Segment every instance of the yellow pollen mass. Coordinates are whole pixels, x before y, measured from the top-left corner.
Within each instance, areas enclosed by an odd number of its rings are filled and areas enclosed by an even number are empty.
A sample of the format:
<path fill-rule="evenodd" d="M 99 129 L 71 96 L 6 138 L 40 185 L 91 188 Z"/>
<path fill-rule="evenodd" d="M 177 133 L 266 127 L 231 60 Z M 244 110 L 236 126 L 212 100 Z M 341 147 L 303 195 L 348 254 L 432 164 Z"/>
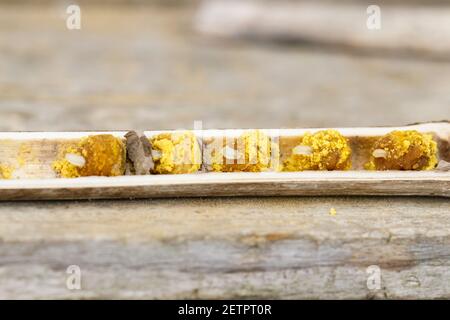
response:
<path fill-rule="evenodd" d="M 192 173 L 196 172 L 200 169 L 202 162 L 202 158 L 201 149 L 196 137 L 193 132 L 185 131 L 187 132 L 163 133 L 155 136 L 150 139 L 152 147 L 152 154 L 154 165 L 153 173 L 164 174 L 175 174 Z"/>
<path fill-rule="evenodd" d="M 12 178 L 12 174 L 14 170 L 11 166 L 7 165 L 0 165 L 0 179 L 10 179 Z"/>
<path fill-rule="evenodd" d="M 283 161 L 283 171 L 323 170 L 349 170 L 351 167 L 351 148 L 349 147 L 348 140 L 337 131 L 329 129 L 316 132 L 315 134 L 306 133 L 297 147 L 293 148 L 291 155 Z M 295 150 L 301 150 L 298 152 Z"/>
<path fill-rule="evenodd" d="M 277 144 L 261 130 L 249 130 L 236 138 L 227 138 L 218 141 L 210 152 L 210 164 L 212 171 L 219 172 L 259 172 L 268 170 L 278 162 L 279 153 Z"/>
<path fill-rule="evenodd" d="M 429 170 L 434 169 L 437 164 L 437 144 L 433 139 L 431 134 L 420 133 L 414 130 L 408 130 L 406 131 L 393 131 L 377 140 L 372 147 L 369 162 L 364 165 L 367 170 Z M 384 153 L 379 154 L 379 150 L 384 150 Z"/>
<path fill-rule="evenodd" d="M 70 178 L 88 176 L 119 176 L 124 174 L 126 153 L 125 146 L 121 139 L 108 134 L 96 135 L 83 138 L 75 145 L 64 148 L 60 153 L 60 157 L 53 164 L 53 168 L 57 174 L 65 178 Z"/>

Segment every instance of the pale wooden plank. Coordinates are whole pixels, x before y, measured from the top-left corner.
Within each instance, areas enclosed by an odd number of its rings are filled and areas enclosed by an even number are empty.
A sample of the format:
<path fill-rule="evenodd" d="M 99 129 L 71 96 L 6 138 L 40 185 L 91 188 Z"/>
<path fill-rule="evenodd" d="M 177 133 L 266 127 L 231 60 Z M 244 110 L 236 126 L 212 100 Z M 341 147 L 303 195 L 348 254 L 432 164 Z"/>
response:
<path fill-rule="evenodd" d="M 450 236 L 449 199 L 437 198 L 394 197 L 390 198 L 364 197 L 343 198 L 335 197 L 247 198 L 172 199 L 97 201 L 36 203 L 16 202 L 0 207 L 0 298 L 191 298 L 338 298 L 450 298 L 449 276 Z M 67 267 L 74 264 L 81 268 L 82 290 L 68 290 L 66 286 Z M 370 290 L 367 286 L 367 268 L 370 264 L 380 266 L 382 279 L 380 290 Z M 334 216 L 328 213 L 333 206 L 338 213 Z"/>
<path fill-rule="evenodd" d="M 449 122 L 432 122 L 401 127 L 335 128 L 348 137 L 353 147 L 353 170 L 346 172 L 302 172 L 222 173 L 200 172 L 194 174 L 109 177 L 87 177 L 72 179 L 57 179 L 51 163 L 56 159 L 58 146 L 91 134 L 108 133 L 120 137 L 124 137 L 125 131 L 105 132 L 9 132 L 0 133 L 0 163 L 15 163 L 19 168 L 13 173 L 17 179 L 0 181 L 0 200 L 52 199 L 82 199 L 123 198 L 220 196 L 257 195 L 261 196 L 276 195 L 397 195 L 450 196 L 450 173 L 437 171 L 415 172 L 373 172 L 361 171 L 370 153 L 354 140 L 379 136 L 394 130 L 416 130 L 433 134 L 438 143 L 438 158 L 450 162 L 450 150 L 449 146 L 450 126 Z M 218 137 L 238 136 L 244 130 L 198 130 L 194 132 L 200 140 Z M 282 138 L 302 135 L 308 131 L 314 132 L 321 128 L 313 129 L 263 129 L 269 136 Z M 145 131 L 148 138 L 163 131 Z"/>
<path fill-rule="evenodd" d="M 85 177 L 73 179 L 24 179 L 4 181 L 0 182 L 0 200 L 73 199 L 137 198 L 160 197 L 240 196 L 294 196 L 353 195 L 406 195 L 439 196 L 450 197 L 450 174 L 446 172 L 369 172 L 353 171 L 351 172 L 306 172 L 272 173 L 207 173 L 175 175 L 131 176 L 115 177 Z"/>

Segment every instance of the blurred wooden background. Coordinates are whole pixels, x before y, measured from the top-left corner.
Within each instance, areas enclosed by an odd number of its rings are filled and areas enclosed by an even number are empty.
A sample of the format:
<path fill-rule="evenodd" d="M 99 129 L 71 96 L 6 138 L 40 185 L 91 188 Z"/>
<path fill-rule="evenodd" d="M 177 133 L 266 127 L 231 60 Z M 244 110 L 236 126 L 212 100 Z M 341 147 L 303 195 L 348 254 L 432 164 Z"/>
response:
<path fill-rule="evenodd" d="M 0 10 L 0 106 L 2 113 L 0 130 L 48 130 L 192 128 L 194 120 L 202 120 L 206 128 L 271 127 L 296 127 L 398 125 L 414 122 L 445 119 L 450 117 L 448 86 L 450 79 L 450 64 L 428 59 L 376 55 L 370 56 L 308 46 L 284 46 L 271 43 L 222 42 L 194 33 L 193 26 L 198 6 L 116 6 L 108 5 L 82 6 L 82 29 L 69 31 L 65 25 L 65 5 L 59 3 L 50 5 L 30 6 L 4 5 Z"/>
<path fill-rule="evenodd" d="M 12 202 L 0 203 L 0 298 L 388 298 L 449 298 L 450 232 L 448 199 L 411 197 L 405 198 L 335 197 L 313 198 L 289 197 L 285 198 L 242 198 L 178 199 L 128 201 Z M 67 2 L 51 1 L 0 1 L 0 130 L 71 130 L 192 128 L 194 120 L 202 120 L 206 128 L 367 126 L 374 125 L 395 125 L 450 118 L 450 63 L 421 57 L 371 55 L 306 45 L 285 45 L 268 42 L 224 41 L 200 35 L 192 29 L 199 5 L 198 1 L 153 1 L 147 6 L 141 1 L 119 1 L 81 1 L 82 30 L 68 31 L 65 24 Z M 65 287 L 68 264 L 80 265 L 83 290 L 70 291 Z M 378 290 L 368 290 L 366 268 L 371 264 L 380 265 L 382 273 L 382 287 Z M 433 5 L 448 5 L 450 1 L 437 1 Z M 328 213 L 332 207 L 338 211 L 334 217 Z M 396 1 L 400 6 L 411 1 Z"/>

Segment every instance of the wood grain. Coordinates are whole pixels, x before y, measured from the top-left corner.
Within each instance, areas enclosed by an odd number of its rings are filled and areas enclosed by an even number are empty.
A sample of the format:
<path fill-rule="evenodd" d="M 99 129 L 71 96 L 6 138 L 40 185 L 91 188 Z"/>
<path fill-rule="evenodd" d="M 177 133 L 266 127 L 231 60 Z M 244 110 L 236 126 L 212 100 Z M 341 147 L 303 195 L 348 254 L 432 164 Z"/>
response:
<path fill-rule="evenodd" d="M 351 172 L 306 172 L 272 173 L 217 173 L 170 175 L 107 177 L 87 177 L 72 179 L 27 179 L 2 181 L 0 185 L 0 200 L 86 199 L 171 197 L 240 196 L 313 196 L 336 195 L 409 195 L 450 197 L 450 174 L 446 172 L 366 172 L 355 171 Z"/>
<path fill-rule="evenodd" d="M 297 197 L 240 197 L 172 198 L 141 200 L 51 201 L 15 201 L 0 203 L 0 298 L 84 298 L 154 298 L 267 298 L 341 298 L 450 298 L 450 242 L 449 199 L 441 197 Z M 311 49 L 306 46 L 276 47 L 244 42 L 225 43 L 204 41 L 190 30 L 195 9 L 136 7 L 105 5 L 94 6 L 83 0 L 83 30 L 69 33 L 65 27 L 65 6 L 1 6 L 0 49 L 0 127 L 1 131 L 21 131 L 114 130 L 119 128 L 192 128 L 193 121 L 201 119 L 208 128 L 320 127 L 394 125 L 434 119 L 449 119 L 448 88 L 450 81 L 450 64 L 423 59 L 387 59 Z M 82 290 L 68 290 L 66 268 L 72 264 L 80 265 L 82 275 Z M 380 290 L 368 290 L 366 267 L 373 264 L 380 265 L 382 281 Z M 332 206 L 338 211 L 335 216 L 328 215 Z"/>
<path fill-rule="evenodd" d="M 382 198 L 374 197 L 326 197 L 236 198 L 124 200 L 120 201 L 65 201 L 28 203 L 16 202 L 0 206 L 0 298 L 134 298 L 138 299 L 185 298 L 191 299 L 214 298 L 360 299 L 371 298 L 450 298 L 450 285 L 447 280 L 450 275 L 450 227 L 448 199 L 401 197 Z M 66 270 L 69 265 L 77 265 L 81 268 L 82 290 L 69 290 L 66 286 L 67 275 Z M 367 267 L 379 265 L 381 273 L 381 285 L 379 289 L 369 289 Z M 338 212 L 333 216 L 328 213 L 332 206 Z"/>

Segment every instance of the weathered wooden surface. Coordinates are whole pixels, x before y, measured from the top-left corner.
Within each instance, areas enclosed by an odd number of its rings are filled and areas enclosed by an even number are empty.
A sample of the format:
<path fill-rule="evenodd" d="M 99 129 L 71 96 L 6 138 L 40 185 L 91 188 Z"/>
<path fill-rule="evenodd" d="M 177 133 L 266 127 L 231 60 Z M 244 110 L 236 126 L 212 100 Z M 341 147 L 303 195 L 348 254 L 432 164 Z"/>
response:
<path fill-rule="evenodd" d="M 255 298 L 450 298 L 450 259 L 450 221 L 448 217 L 448 200 L 403 198 L 326 198 L 226 198 L 220 199 L 76 202 L 28 203 L 13 203 L 0 207 L 0 232 L 2 239 L 0 247 L 0 298 L 56 297 L 61 298 Z M 81 268 L 82 290 L 71 290 L 66 289 L 67 265 L 77 265 Z M 366 284 L 368 275 L 365 270 L 371 265 L 379 265 L 382 281 L 380 290 L 369 290 Z M 328 213 L 331 207 L 336 208 L 337 214 L 333 216 Z"/>
<path fill-rule="evenodd" d="M 0 62 L 0 130 L 62 131 L 67 130 L 168 129 L 193 128 L 193 120 L 203 120 L 203 128 L 240 128 L 341 127 L 387 125 L 398 125 L 450 118 L 448 103 L 448 84 L 450 80 L 450 64 L 400 58 L 366 57 L 314 50 L 308 47 L 289 48 L 257 44 L 209 42 L 192 31 L 196 9 L 164 9 L 103 6 L 83 7 L 82 30 L 70 31 L 65 28 L 64 7 L 58 6 L 43 7 L 7 6 L 0 8 L 1 21 L 0 36 L 1 57 Z"/>
<path fill-rule="evenodd" d="M 381 53 L 408 54 L 415 54 L 450 60 L 450 10 L 450 6 L 400 6 L 382 5 L 378 4 L 380 25 L 377 30 L 369 29 L 367 25 L 369 13 L 373 15 L 373 11 L 366 12 L 371 3 L 361 3 L 345 4 L 338 2 L 333 3 L 292 1 L 276 2 L 211 0 L 206 1 L 199 12 L 196 23 L 197 31 L 207 35 L 228 38 L 260 39 L 268 41 L 305 42 L 317 45 L 326 45 L 337 48 L 346 48 L 373 54 Z"/>
<path fill-rule="evenodd" d="M 267 198 L 240 198 L 182 199 L 118 201 L 4 202 L 0 204 L 0 298 L 102 298 L 206 298 L 254 297 L 265 298 L 450 298 L 449 199 L 410 197 L 309 197 Z M 288 48 L 250 44 L 224 44 L 207 42 L 190 31 L 195 9 L 85 7 L 82 31 L 66 31 L 61 7 L 0 6 L 0 130 L 89 130 L 139 128 L 143 129 L 192 128 L 192 120 L 204 120 L 204 127 L 316 127 L 394 125 L 450 118 L 448 86 L 450 82 L 450 64 L 419 60 L 356 56 L 310 49 L 306 47 Z M 66 286 L 68 264 L 78 264 L 82 272 L 82 290 L 69 291 Z M 382 289 L 368 290 L 366 268 L 373 263 L 381 267 Z M 338 211 L 334 217 L 328 213 L 333 206 Z"/>

